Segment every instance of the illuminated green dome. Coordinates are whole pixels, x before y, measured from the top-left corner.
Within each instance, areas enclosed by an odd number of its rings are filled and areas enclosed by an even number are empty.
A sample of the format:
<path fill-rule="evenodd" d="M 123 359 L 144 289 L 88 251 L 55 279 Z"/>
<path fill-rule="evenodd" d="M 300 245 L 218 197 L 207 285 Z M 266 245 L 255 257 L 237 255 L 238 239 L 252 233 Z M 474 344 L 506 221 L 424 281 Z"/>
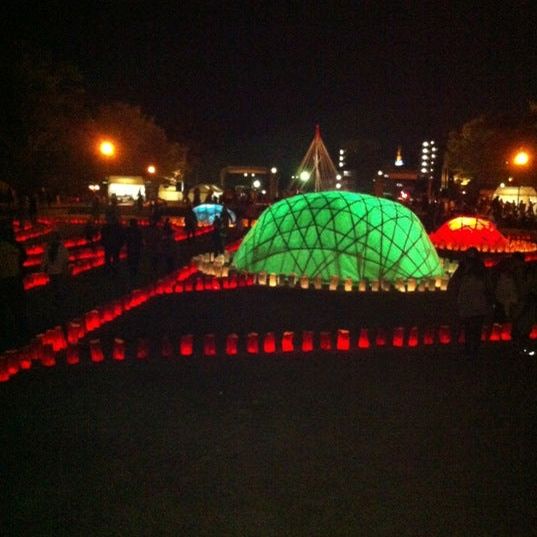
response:
<path fill-rule="evenodd" d="M 369 195 L 336 191 L 325 191 L 299 195 L 279 201 L 264 211 L 253 228 L 248 232 L 233 259 L 233 264 L 237 269 L 253 272 L 306 275 L 310 277 L 319 276 L 327 282 L 334 274 L 343 279 L 350 278 L 356 281 L 366 278 L 371 280 L 384 279 L 393 281 L 397 278 L 423 278 L 442 275 L 443 271 L 437 253 L 419 219 L 414 213 L 402 205 L 389 200 Z"/>

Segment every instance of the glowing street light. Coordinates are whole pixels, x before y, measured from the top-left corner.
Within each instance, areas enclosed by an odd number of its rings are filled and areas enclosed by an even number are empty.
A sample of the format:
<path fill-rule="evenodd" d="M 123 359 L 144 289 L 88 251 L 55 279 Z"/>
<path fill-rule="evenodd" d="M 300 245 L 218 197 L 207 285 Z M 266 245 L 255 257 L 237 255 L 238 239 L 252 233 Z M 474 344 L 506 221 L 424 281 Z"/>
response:
<path fill-rule="evenodd" d="M 149 165 L 147 168 L 147 172 L 152 175 L 154 175 L 156 172 L 156 167 L 153 165 Z"/>
<path fill-rule="evenodd" d="M 102 140 L 99 144 L 99 152 L 103 157 L 108 158 L 113 158 L 115 155 L 116 150 L 115 145 L 112 141 L 108 140 Z"/>
<path fill-rule="evenodd" d="M 270 170 L 272 174 L 276 174 L 278 170 L 277 169 L 276 167 L 272 167 L 271 170 Z"/>
<path fill-rule="evenodd" d="M 252 186 L 257 189 L 261 186 L 261 184 L 260 180 L 256 179 L 252 182 Z"/>
<path fill-rule="evenodd" d="M 528 165 L 530 158 L 530 157 L 529 153 L 524 150 L 519 150 L 515 155 L 513 159 L 513 163 L 517 166 L 524 166 Z"/>
<path fill-rule="evenodd" d="M 311 176 L 311 174 L 307 171 L 305 170 L 301 172 L 299 177 L 301 181 L 305 182 L 309 180 Z"/>

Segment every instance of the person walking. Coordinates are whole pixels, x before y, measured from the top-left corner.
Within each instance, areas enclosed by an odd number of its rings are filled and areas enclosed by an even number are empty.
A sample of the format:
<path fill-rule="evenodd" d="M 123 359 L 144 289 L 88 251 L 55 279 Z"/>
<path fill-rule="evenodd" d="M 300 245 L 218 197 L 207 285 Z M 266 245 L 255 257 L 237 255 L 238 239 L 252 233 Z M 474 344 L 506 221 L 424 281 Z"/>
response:
<path fill-rule="evenodd" d="M 25 337 L 27 332 L 26 313 L 26 297 L 23 282 L 23 264 L 27 257 L 24 247 L 16 241 L 11 221 L 0 222 L 0 350 L 21 343 Z"/>
<path fill-rule="evenodd" d="M 117 272 L 117 266 L 119 262 L 120 251 L 124 243 L 124 231 L 122 226 L 119 221 L 114 221 L 112 222 L 108 222 L 103 225 L 101 232 L 101 241 L 104 249 L 105 259 L 105 268 L 113 272 Z"/>
<path fill-rule="evenodd" d="M 220 217 L 218 215 L 214 217 L 213 226 L 212 237 L 213 249 L 213 253 L 215 257 L 219 255 L 224 253 L 224 248 L 222 238 L 222 226 Z"/>
<path fill-rule="evenodd" d="M 482 261 L 472 253 L 461 265 L 462 269 L 458 282 L 457 297 L 457 310 L 461 323 L 464 328 L 465 340 L 464 351 L 465 357 L 477 359 L 481 342 L 482 329 L 485 319 L 491 312 L 491 300 L 486 269 Z"/>
<path fill-rule="evenodd" d="M 45 251 L 41 267 L 43 272 L 48 275 L 50 282 L 50 288 L 52 293 L 56 311 L 59 311 L 63 304 L 65 299 L 65 288 L 68 271 L 69 256 L 66 248 L 63 244 L 59 232 L 53 232 L 49 243 Z"/>
<path fill-rule="evenodd" d="M 197 218 L 195 213 L 193 210 L 192 206 L 189 202 L 186 209 L 185 220 L 185 228 L 187 239 L 190 240 L 194 238 L 197 227 Z"/>

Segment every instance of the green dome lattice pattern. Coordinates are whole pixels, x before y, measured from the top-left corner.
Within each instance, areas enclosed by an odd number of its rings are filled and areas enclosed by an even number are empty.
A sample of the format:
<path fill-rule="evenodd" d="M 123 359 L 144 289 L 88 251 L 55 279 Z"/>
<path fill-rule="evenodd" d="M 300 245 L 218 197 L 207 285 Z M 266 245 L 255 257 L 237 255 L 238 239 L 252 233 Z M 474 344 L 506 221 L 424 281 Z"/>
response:
<path fill-rule="evenodd" d="M 355 281 L 383 279 L 393 281 L 398 278 L 414 278 L 419 279 L 444 275 L 438 255 L 418 217 L 411 211 L 399 203 L 369 195 L 336 191 L 325 191 L 299 195 L 279 201 L 266 209 L 244 239 L 234 257 L 233 264 L 237 269 L 254 273 L 259 272 L 304 275 L 311 277 L 319 276 L 325 281 L 336 275 L 342 279 L 350 278 Z"/>

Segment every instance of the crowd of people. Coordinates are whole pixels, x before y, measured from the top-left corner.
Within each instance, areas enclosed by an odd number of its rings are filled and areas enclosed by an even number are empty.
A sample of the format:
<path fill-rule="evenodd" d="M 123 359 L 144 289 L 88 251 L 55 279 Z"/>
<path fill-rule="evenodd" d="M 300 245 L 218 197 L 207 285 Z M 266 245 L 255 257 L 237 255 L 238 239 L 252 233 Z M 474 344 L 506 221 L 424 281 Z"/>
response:
<path fill-rule="evenodd" d="M 537 264 L 525 263 L 523 254 L 515 253 L 503 259 L 494 267 L 487 269 L 476 248 L 471 247 L 467 250 L 457 269 L 450 279 L 448 288 L 465 334 L 465 356 L 473 358 L 477 357 L 481 343 L 483 324 L 499 324 L 510 323 L 514 352 L 519 353 L 531 353 L 536 352 L 530 341 L 530 334 L 533 326 L 537 321 Z"/>
<path fill-rule="evenodd" d="M 475 248 L 469 248 L 450 281 L 449 289 L 466 336 L 465 353 L 469 356 L 478 356 L 482 328 L 485 323 L 512 323 L 512 335 L 517 352 L 528 348 L 529 334 L 537 319 L 537 266 L 524 262 L 523 254 L 514 254 L 501 260 L 496 266 L 487 269 Z M 137 218 L 131 217 L 126 227 L 121 222 L 117 200 L 113 195 L 104 208 L 97 203 L 92 204 L 92 211 L 84 230 L 85 237 L 92 248 L 104 247 L 105 274 L 118 275 L 121 251 L 125 251 L 128 277 L 135 283 L 144 257 L 151 274 L 170 272 L 176 268 L 178 249 L 170 219 L 163 216 L 157 204 L 151 208 L 149 226 L 142 231 Z M 25 334 L 24 313 L 25 295 L 23 285 L 25 250 L 15 239 L 11 221 L 4 220 L 0 228 L 0 291 L 4 299 L 2 318 L 2 333 Z M 65 298 L 66 282 L 69 276 L 69 255 L 58 231 L 52 233 L 44 253 L 41 269 L 49 278 L 52 301 L 58 309 Z M 481 201 L 474 211 L 483 214 L 488 213 L 498 222 L 510 223 L 533 222 L 535 216 L 533 203 L 508 204 L 496 198 L 490 202 Z M 230 222 L 230 214 L 222 200 L 222 212 L 215 217 L 211 234 L 211 246 L 214 257 L 224 253 Z M 445 219 L 460 208 L 450 203 L 425 204 L 422 209 L 434 219 Z M 193 203 L 187 200 L 185 204 L 185 230 L 188 241 L 192 241 L 198 225 Z M 36 209 L 32 207 L 31 212 L 30 220 L 35 222 Z M 100 212 L 104 212 L 105 222 L 99 225 Z"/>

